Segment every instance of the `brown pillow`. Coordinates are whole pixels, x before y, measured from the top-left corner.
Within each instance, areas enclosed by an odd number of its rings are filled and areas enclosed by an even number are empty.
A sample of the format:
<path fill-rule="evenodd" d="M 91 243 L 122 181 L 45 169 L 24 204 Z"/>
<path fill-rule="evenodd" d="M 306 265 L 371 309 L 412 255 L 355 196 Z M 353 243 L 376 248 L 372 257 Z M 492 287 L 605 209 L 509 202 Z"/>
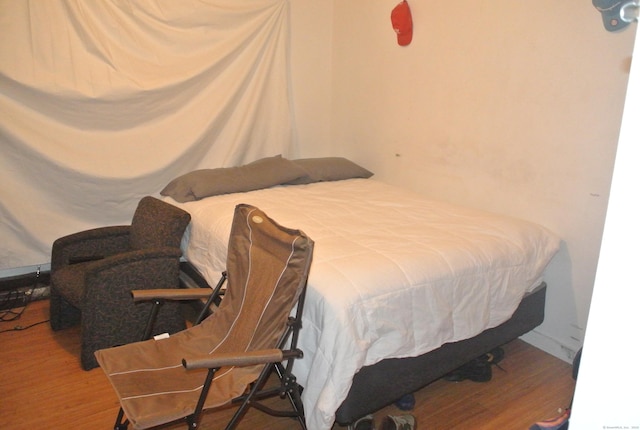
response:
<path fill-rule="evenodd" d="M 179 202 L 195 201 L 207 197 L 222 194 L 250 191 L 287 183 L 307 175 L 305 171 L 291 161 L 278 155 L 261 159 L 243 166 L 223 168 L 196 170 L 174 179 L 160 192 L 161 195 L 168 196 Z"/>
<path fill-rule="evenodd" d="M 314 158 L 291 160 L 305 171 L 306 175 L 289 182 L 287 184 L 305 184 L 324 181 L 335 181 L 356 178 L 368 178 L 374 175 L 372 172 L 343 157 L 326 157 L 322 158 Z"/>

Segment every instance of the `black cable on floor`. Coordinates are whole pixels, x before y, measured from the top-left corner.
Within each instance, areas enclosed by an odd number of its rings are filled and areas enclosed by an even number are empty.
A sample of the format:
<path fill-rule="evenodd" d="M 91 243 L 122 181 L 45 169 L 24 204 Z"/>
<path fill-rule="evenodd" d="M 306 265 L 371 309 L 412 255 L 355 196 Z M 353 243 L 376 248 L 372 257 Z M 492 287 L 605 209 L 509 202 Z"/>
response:
<path fill-rule="evenodd" d="M 30 302 L 31 298 L 31 295 L 28 295 L 24 304 L 14 307 L 10 309 L 6 309 L 0 312 L 0 322 L 14 321 L 20 318 Z M 3 301 L 3 303 L 10 303 L 13 301 L 17 301 L 18 291 L 12 291 L 8 297 L 8 298 Z M 15 293 L 15 298 L 10 296 Z"/>
<path fill-rule="evenodd" d="M 3 333 L 13 331 L 19 331 L 26 330 L 35 326 L 49 322 L 49 319 L 41 321 L 29 325 L 27 326 L 16 325 L 16 326 L 10 329 L 0 330 L 0 333 Z"/>

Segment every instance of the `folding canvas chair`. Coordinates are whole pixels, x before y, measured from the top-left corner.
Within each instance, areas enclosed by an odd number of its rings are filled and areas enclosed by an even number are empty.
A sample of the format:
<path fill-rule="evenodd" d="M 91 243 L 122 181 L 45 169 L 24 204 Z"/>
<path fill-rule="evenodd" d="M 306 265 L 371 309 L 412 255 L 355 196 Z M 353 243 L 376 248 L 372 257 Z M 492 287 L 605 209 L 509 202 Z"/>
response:
<path fill-rule="evenodd" d="M 226 273 L 227 279 L 226 291 L 219 307 L 199 324 L 163 339 L 154 339 L 97 351 L 96 358 L 112 384 L 120 400 L 121 407 L 114 429 L 121 430 L 132 424 L 135 429 L 144 429 L 184 419 L 190 429 L 197 429 L 203 410 L 238 402 L 240 406 L 226 428 L 233 429 L 249 406 L 277 416 L 290 416 L 297 419 L 302 428 L 306 428 L 300 395 L 301 389 L 292 373 L 293 361 L 303 355 L 296 347 L 307 279 L 313 250 L 313 242 L 303 232 L 282 227 L 257 208 L 247 205 L 237 205 L 235 212 L 229 242 Z M 292 410 L 273 410 L 260 403 L 260 399 L 277 394 L 288 399 Z M 190 298 L 188 291 L 168 291 L 166 295 L 147 290 L 143 295 L 157 300 Z M 265 382 L 274 370 L 281 383 L 273 389 L 265 389 Z M 290 316 L 296 304 L 295 316 Z"/>

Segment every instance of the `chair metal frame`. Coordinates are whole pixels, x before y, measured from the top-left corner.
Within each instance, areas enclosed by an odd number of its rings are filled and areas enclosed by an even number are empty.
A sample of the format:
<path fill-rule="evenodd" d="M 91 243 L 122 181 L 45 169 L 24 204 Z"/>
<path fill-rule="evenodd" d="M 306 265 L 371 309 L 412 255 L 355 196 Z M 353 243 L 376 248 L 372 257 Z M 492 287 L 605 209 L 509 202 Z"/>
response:
<path fill-rule="evenodd" d="M 307 288 L 305 283 L 302 289 L 296 305 L 295 315 L 289 317 L 286 328 L 279 341 L 277 349 L 265 350 L 239 357 L 236 354 L 232 355 L 212 358 L 208 357 L 195 359 L 185 358 L 182 363 L 186 369 L 206 368 L 208 370 L 199 400 L 193 413 L 184 418 L 189 429 L 197 430 L 202 416 L 204 404 L 216 371 L 226 365 L 247 366 L 259 364 L 265 365 L 257 379 L 249 388 L 247 393 L 233 399 L 231 403 L 240 405 L 224 430 L 232 430 L 237 426 L 250 407 L 272 416 L 281 417 L 289 417 L 296 420 L 303 430 L 307 430 L 301 394 L 303 389 L 298 383 L 292 370 L 295 359 L 302 358 L 303 352 L 297 348 L 302 315 Z M 223 287 L 228 276 L 224 271 L 215 288 L 199 288 L 152 290 L 132 290 L 132 297 L 135 302 L 149 301 L 153 303 L 143 341 L 149 339 L 153 325 L 159 309 L 166 301 L 207 300 L 193 324 L 198 324 L 208 316 L 212 307 L 219 304 L 224 294 Z M 260 402 L 276 396 L 289 399 L 290 410 L 277 410 Z M 129 423 L 121 406 L 114 425 L 114 430 L 127 430 Z M 277 376 L 280 384 L 274 387 L 264 388 L 267 381 L 274 372 Z"/>

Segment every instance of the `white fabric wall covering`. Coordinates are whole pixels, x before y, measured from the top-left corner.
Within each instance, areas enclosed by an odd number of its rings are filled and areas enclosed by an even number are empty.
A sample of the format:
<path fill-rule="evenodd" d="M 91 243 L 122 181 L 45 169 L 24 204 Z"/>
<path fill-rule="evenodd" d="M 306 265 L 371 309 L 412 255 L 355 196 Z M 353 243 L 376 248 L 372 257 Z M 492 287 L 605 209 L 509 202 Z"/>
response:
<path fill-rule="evenodd" d="M 30 1 L 0 0 L 0 122 L 0 200 L 1 228 L 0 269 L 49 262 L 51 242 L 62 235 L 96 226 L 128 223 L 139 199 L 146 194 L 156 194 L 175 176 L 197 168 L 239 165 L 262 157 L 293 152 L 288 63 L 289 13 L 287 0 L 174 0 Z"/>

